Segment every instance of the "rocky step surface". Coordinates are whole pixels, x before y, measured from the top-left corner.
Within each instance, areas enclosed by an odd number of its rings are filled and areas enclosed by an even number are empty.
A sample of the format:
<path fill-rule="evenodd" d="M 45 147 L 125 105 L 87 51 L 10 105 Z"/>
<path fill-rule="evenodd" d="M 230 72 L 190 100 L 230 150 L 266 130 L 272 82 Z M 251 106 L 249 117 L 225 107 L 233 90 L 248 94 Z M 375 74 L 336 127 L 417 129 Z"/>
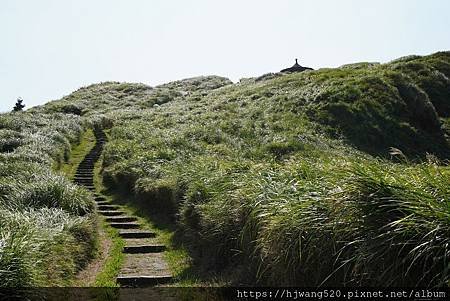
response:
<path fill-rule="evenodd" d="M 155 253 L 164 252 L 166 249 L 165 245 L 161 244 L 144 244 L 140 243 L 136 245 L 125 245 L 123 251 L 125 253 L 135 254 L 138 253 L 142 254 L 143 253 Z"/>
<path fill-rule="evenodd" d="M 106 210 L 104 211 L 118 210 L 120 207 L 116 205 L 108 204 L 104 205 L 98 205 L 98 210 Z"/>
<path fill-rule="evenodd" d="M 140 228 L 140 224 L 136 222 L 110 222 L 109 225 L 114 228 L 119 229 L 136 229 Z"/>
<path fill-rule="evenodd" d="M 110 205 L 111 203 L 110 202 L 105 200 L 106 201 L 96 201 L 96 204 L 99 205 Z"/>
<path fill-rule="evenodd" d="M 163 257 L 163 255 L 160 251 L 159 253 L 148 253 L 126 254 L 124 263 L 117 279 L 118 283 L 123 286 L 150 286 L 167 283 L 172 280 L 172 276 L 169 270 L 169 268 Z"/>
<path fill-rule="evenodd" d="M 133 222 L 137 221 L 137 217 L 131 216 L 113 216 L 111 217 L 106 217 L 105 219 L 107 222 L 116 223 Z"/>
<path fill-rule="evenodd" d="M 120 230 L 119 232 L 119 236 L 123 237 L 121 238 L 132 239 L 153 238 L 157 235 L 153 232 L 145 230 Z M 126 240 L 129 241 L 131 240 Z"/>
<path fill-rule="evenodd" d="M 91 186 L 95 183 L 93 183 L 93 179 L 74 179 L 74 181 L 77 185 L 78 184 L 86 186 Z"/>
<path fill-rule="evenodd" d="M 120 211 L 116 209 L 114 210 L 98 210 L 97 212 L 100 214 L 104 216 L 119 216 L 125 213 L 122 211 Z"/>

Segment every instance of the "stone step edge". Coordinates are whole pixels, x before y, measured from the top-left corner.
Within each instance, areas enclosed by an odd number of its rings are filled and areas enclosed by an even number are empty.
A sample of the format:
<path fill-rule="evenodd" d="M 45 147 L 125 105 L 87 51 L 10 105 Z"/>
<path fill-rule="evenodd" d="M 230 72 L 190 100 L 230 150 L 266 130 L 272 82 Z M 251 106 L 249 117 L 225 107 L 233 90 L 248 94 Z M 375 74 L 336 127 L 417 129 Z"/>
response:
<path fill-rule="evenodd" d="M 131 238 L 129 239 L 142 238 L 154 238 L 156 237 L 156 233 L 154 232 L 143 230 L 137 230 L 127 231 L 121 230 L 123 231 L 119 231 L 119 236 L 123 238 L 124 239 Z"/>
<path fill-rule="evenodd" d="M 116 279 L 116 282 L 120 284 L 122 286 L 129 286 L 133 287 L 140 286 L 153 286 L 155 285 L 168 283 L 172 281 L 173 277 L 172 275 L 150 276 L 151 275 L 133 276 L 120 275 L 120 273 Z"/>
<path fill-rule="evenodd" d="M 144 244 L 142 245 L 135 245 L 137 246 L 131 245 L 125 245 L 123 249 L 123 253 L 128 254 L 136 254 L 155 253 L 159 253 L 163 252 L 167 249 L 165 245 L 159 244 Z"/>

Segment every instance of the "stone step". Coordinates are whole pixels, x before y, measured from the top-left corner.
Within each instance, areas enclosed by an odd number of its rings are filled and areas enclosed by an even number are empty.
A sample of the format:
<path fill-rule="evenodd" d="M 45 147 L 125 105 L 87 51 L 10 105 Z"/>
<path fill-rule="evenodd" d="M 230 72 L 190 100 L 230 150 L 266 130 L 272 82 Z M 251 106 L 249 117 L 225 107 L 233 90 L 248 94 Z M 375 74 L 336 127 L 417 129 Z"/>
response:
<path fill-rule="evenodd" d="M 100 210 L 116 210 L 120 208 L 119 206 L 115 205 L 99 205 L 98 208 Z"/>
<path fill-rule="evenodd" d="M 80 184 L 84 184 L 88 185 L 89 184 L 93 185 L 93 179 L 74 179 L 74 182 Z"/>
<path fill-rule="evenodd" d="M 172 276 L 168 275 L 156 276 L 129 276 L 119 275 L 116 279 L 117 282 L 120 286 L 125 287 L 138 287 L 155 286 L 159 284 L 166 284 L 171 282 L 172 280 Z"/>
<path fill-rule="evenodd" d="M 95 186 L 93 184 L 83 183 L 75 183 L 87 189 L 94 190 L 95 190 Z"/>
<path fill-rule="evenodd" d="M 79 176 L 75 175 L 74 180 L 93 180 L 93 175 L 87 175 Z"/>
<path fill-rule="evenodd" d="M 90 163 L 80 163 L 78 166 L 78 168 L 87 169 L 92 169 L 94 168 L 94 164 Z"/>
<path fill-rule="evenodd" d="M 153 238 L 156 237 L 156 233 L 144 230 L 120 230 L 119 232 L 119 236 L 126 239 L 149 238 Z"/>
<path fill-rule="evenodd" d="M 117 210 L 98 210 L 98 213 L 103 215 L 104 216 L 119 216 L 123 214 L 124 214 L 124 212 Z"/>
<path fill-rule="evenodd" d="M 95 201 L 106 201 L 107 199 L 106 197 L 96 194 L 94 194 Z"/>
<path fill-rule="evenodd" d="M 103 205 L 108 205 L 112 204 L 108 201 L 107 200 L 103 201 L 96 201 L 96 203 L 98 206 Z"/>
<path fill-rule="evenodd" d="M 105 218 L 107 222 L 113 222 L 117 223 L 132 222 L 137 221 L 137 218 L 133 216 L 117 216 L 113 217 L 109 217 Z"/>
<path fill-rule="evenodd" d="M 117 282 L 122 286 L 150 286 L 167 283 L 172 280 L 172 275 L 167 264 L 164 259 L 162 253 L 149 253 L 145 254 L 126 254 L 123 266 L 122 267 L 117 278 Z"/>
<path fill-rule="evenodd" d="M 95 190 L 95 186 L 94 188 L 93 183 L 83 183 L 75 182 L 75 184 L 79 185 L 93 191 Z"/>
<path fill-rule="evenodd" d="M 141 245 L 125 245 L 123 251 L 125 253 L 131 254 L 144 253 L 155 253 L 162 252 L 166 250 L 166 246 L 161 244 L 143 244 Z"/>
<path fill-rule="evenodd" d="M 136 222 L 126 222 L 122 223 L 116 222 L 112 222 L 111 221 L 110 226 L 117 229 L 135 229 L 140 228 L 140 224 Z"/>
<path fill-rule="evenodd" d="M 94 184 L 93 180 L 87 180 L 83 181 L 75 180 L 74 183 L 77 184 L 84 186 L 94 186 Z"/>
<path fill-rule="evenodd" d="M 93 170 L 77 170 L 75 174 L 75 176 L 89 176 L 93 177 Z"/>
<path fill-rule="evenodd" d="M 95 191 L 95 186 L 91 185 L 82 184 L 80 185 L 89 190 L 91 190 Z"/>
<path fill-rule="evenodd" d="M 93 172 L 94 168 L 93 166 L 80 166 L 79 165 L 78 170 L 80 170 L 88 172 Z"/>
<path fill-rule="evenodd" d="M 87 180 L 91 181 L 95 178 L 94 177 L 93 175 L 88 175 L 90 176 L 76 176 L 73 178 L 74 180 L 83 181 L 87 181 Z"/>

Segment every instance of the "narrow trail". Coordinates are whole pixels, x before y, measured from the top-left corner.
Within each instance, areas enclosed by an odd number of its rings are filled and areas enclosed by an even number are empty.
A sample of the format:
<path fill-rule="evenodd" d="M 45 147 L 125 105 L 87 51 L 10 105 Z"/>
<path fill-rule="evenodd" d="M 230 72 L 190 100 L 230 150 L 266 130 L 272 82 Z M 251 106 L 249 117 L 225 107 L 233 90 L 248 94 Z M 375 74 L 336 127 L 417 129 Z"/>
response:
<path fill-rule="evenodd" d="M 119 232 L 120 237 L 124 238 L 125 244 L 123 251 L 125 259 L 120 271 L 119 275 L 116 280 L 120 286 L 126 286 L 141 287 L 150 286 L 171 282 L 172 276 L 168 266 L 163 257 L 166 246 L 155 242 L 156 233 L 149 231 L 140 229 L 141 227 L 136 216 L 130 215 L 126 215 L 121 206 L 113 204 L 106 199 L 106 197 L 96 192 L 94 181 L 94 165 L 100 157 L 107 138 L 104 132 L 97 128 L 94 132 L 96 140 L 96 144 L 92 149 L 80 163 L 78 167 L 74 178 L 74 182 L 85 187 L 94 193 L 97 206 L 97 211 L 111 227 L 116 228 Z"/>

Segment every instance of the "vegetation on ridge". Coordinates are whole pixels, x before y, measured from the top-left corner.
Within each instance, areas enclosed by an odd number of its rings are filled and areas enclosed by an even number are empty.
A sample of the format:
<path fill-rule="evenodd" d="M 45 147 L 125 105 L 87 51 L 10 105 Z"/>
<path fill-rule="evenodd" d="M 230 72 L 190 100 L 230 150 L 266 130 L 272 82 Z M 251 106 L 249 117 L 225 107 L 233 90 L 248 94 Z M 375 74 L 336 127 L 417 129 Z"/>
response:
<path fill-rule="evenodd" d="M 449 129 L 450 101 L 450 52 L 441 52 L 429 56 L 404 58 L 385 64 L 361 63 L 288 75 L 272 74 L 233 84 L 227 79 L 212 76 L 183 80 L 152 88 L 142 84 L 104 83 L 83 88 L 62 99 L 20 114 L 42 116 L 67 116 L 77 124 L 100 124 L 110 130 L 103 157 L 103 176 L 105 184 L 134 194 L 154 208 L 172 217 L 178 228 L 176 241 L 187 245 L 196 265 L 219 272 L 234 270 L 231 280 L 234 284 L 307 285 L 326 285 L 435 286 L 448 284 L 450 275 L 450 209 Z M 8 128 L 2 150 L 10 163 L 28 134 Z M 68 145 L 58 142 L 39 143 L 39 149 L 52 145 L 35 157 L 37 167 L 48 166 L 47 160 L 37 161 L 45 153 L 59 161 Z M 83 196 L 77 203 L 77 219 L 90 212 Z M 74 205 L 58 199 L 58 207 L 69 212 Z M 70 136 L 66 129 L 63 136 Z"/>

